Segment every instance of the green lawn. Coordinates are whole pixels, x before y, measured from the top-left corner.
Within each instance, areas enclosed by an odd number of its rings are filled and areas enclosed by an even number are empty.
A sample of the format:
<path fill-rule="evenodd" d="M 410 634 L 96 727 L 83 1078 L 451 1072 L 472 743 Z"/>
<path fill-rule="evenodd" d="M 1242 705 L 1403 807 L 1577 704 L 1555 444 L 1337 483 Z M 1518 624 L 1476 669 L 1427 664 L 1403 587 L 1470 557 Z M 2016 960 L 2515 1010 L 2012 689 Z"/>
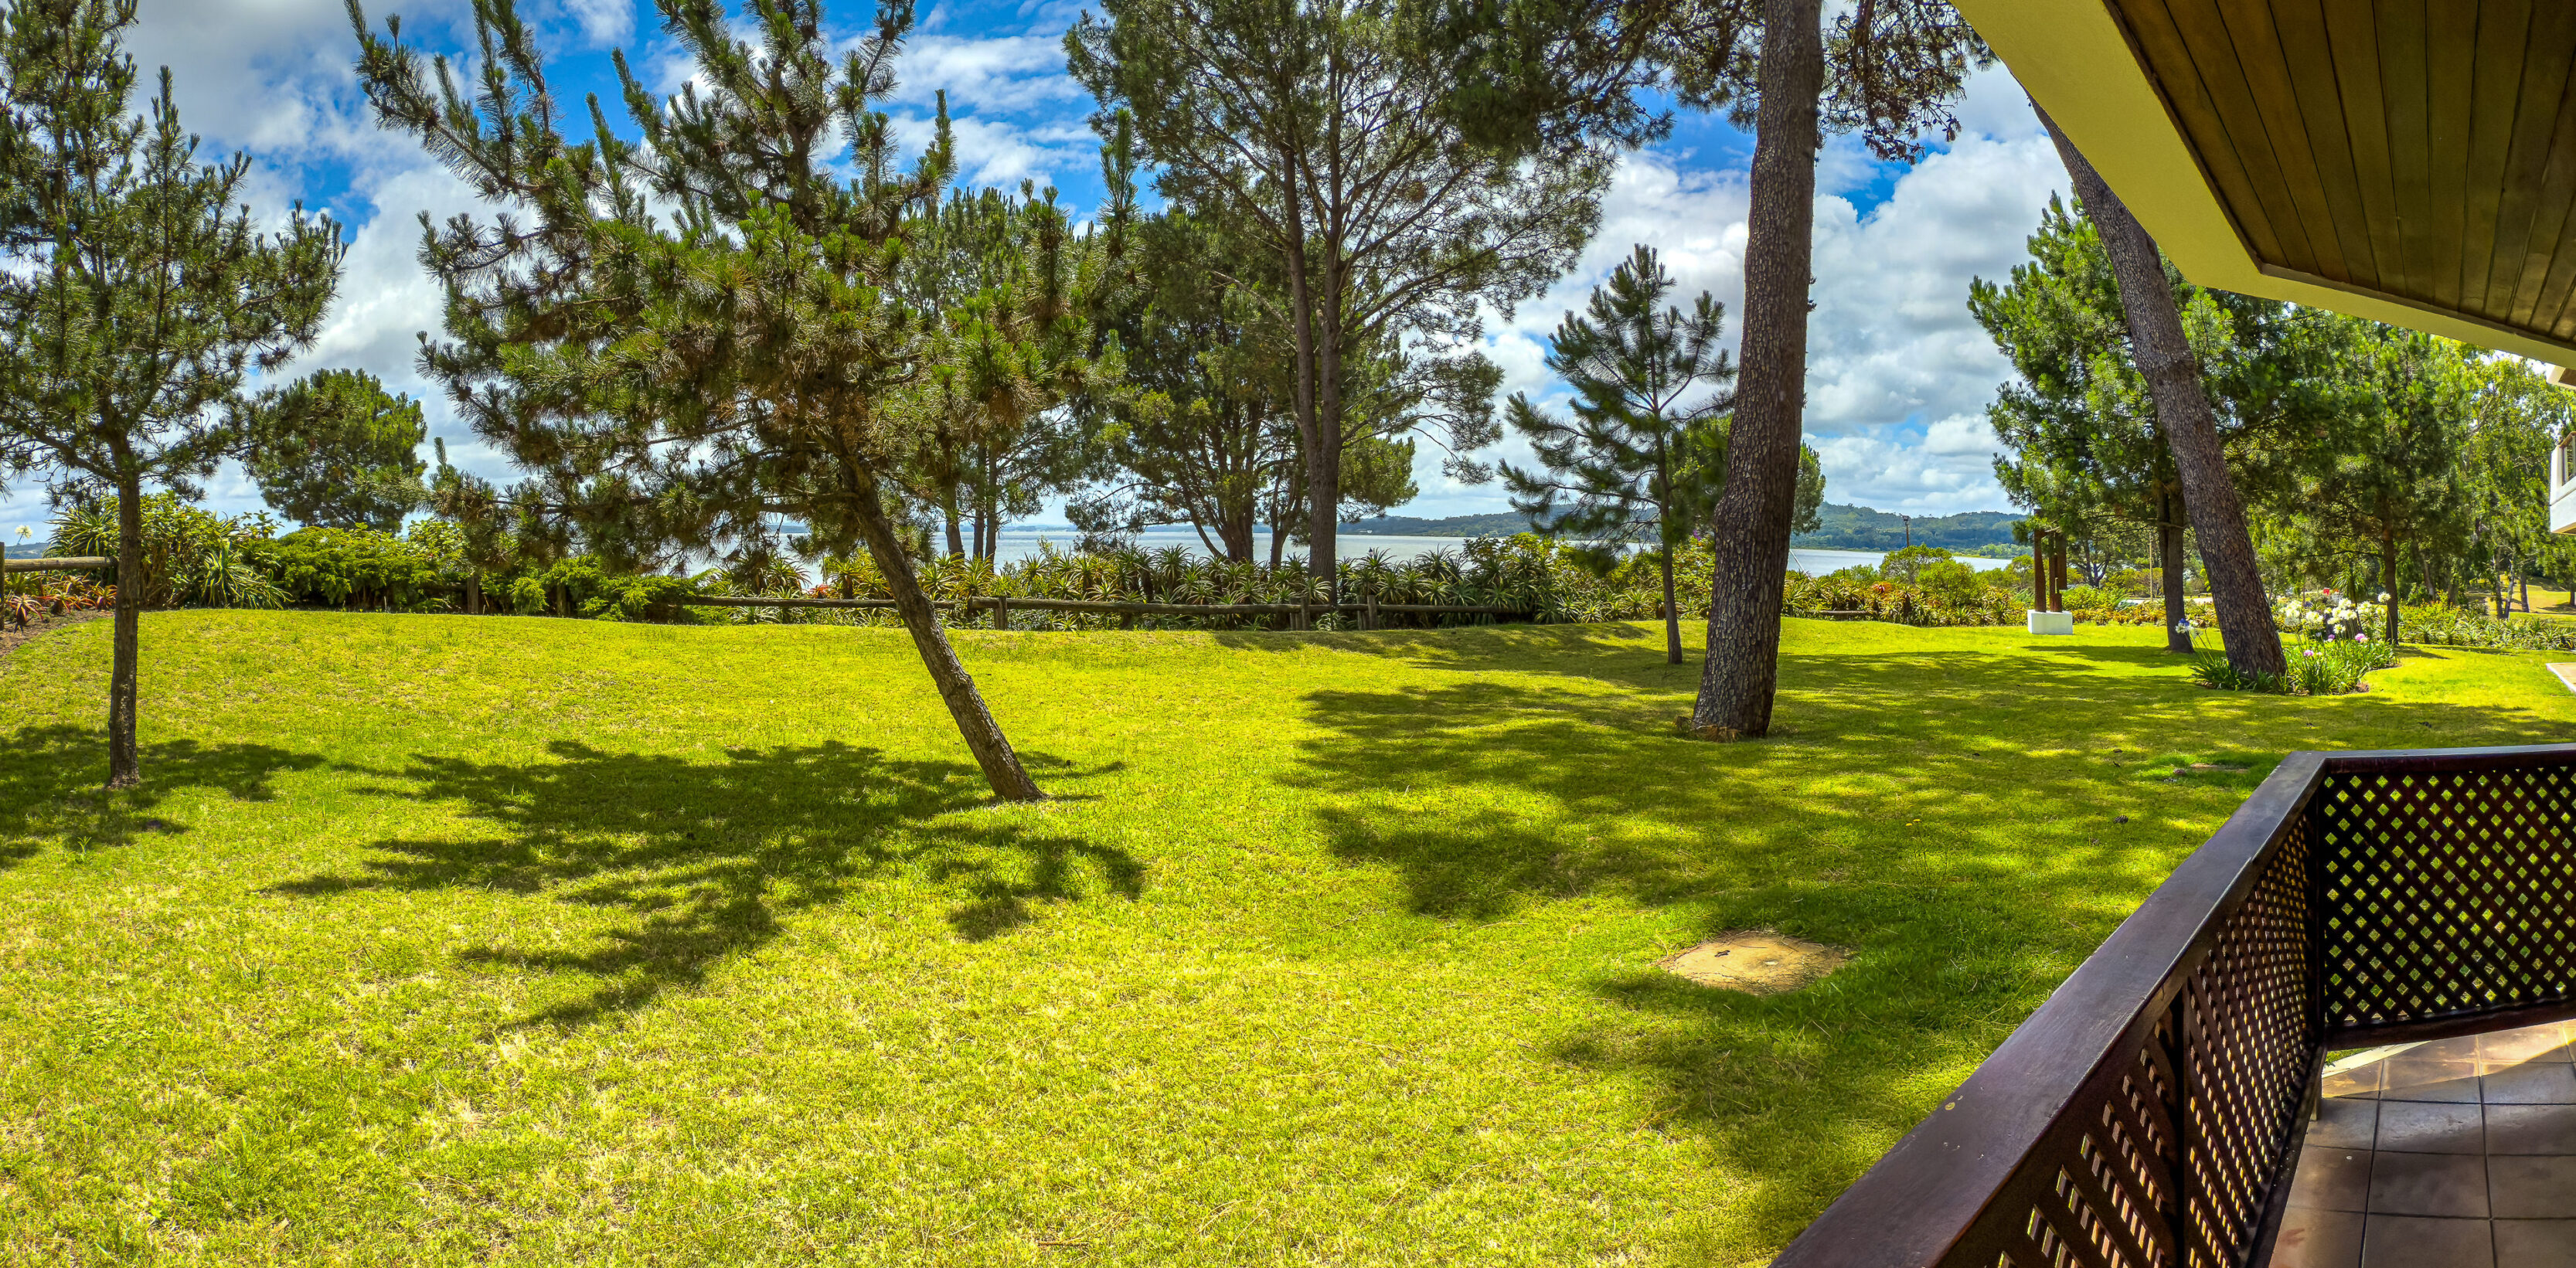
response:
<path fill-rule="evenodd" d="M 2412 654 L 2367 696 L 2297 700 L 2199 691 L 2149 627 L 2038 641 L 2012 631 L 1789 623 L 1778 739 L 1714 746 L 1672 736 L 1698 670 L 1662 665 L 1660 630 L 1641 625 L 1334 636 L 958 633 L 961 652 L 1056 803 L 993 809 L 900 632 L 816 627 L 666 628 L 552 620 L 180 612 L 145 624 L 145 793 L 99 795 L 107 623 L 78 626 L 0 659 L 0 1260 L 14 1263 L 1759 1264 L 1960 1079 L 2291 749 L 2539 742 L 2567 737 L 2576 702 L 2529 654 Z M 1667 978 L 1651 962 L 1710 933 L 1762 926 L 1855 949 L 1843 972 L 1800 993 L 1756 999 Z M 2247 764 L 2244 773 L 2174 773 L 2178 761 Z"/>

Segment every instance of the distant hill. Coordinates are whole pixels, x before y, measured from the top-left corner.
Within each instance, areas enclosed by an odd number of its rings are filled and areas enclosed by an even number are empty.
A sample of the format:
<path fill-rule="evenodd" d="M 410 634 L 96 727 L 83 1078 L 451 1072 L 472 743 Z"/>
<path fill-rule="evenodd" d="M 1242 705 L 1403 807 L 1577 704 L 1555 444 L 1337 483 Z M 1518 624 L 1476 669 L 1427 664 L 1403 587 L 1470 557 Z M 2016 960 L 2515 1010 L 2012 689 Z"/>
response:
<path fill-rule="evenodd" d="M 11 544 L 6 547 L 5 557 L 12 559 L 41 557 L 48 547 L 43 543 L 31 542 L 23 545 Z"/>
<path fill-rule="evenodd" d="M 1430 519 L 1390 516 L 1375 517 L 1343 524 L 1340 531 L 1343 535 L 1447 537 L 1505 536 L 1531 530 L 1528 518 L 1514 513 L 1504 512 Z"/>
<path fill-rule="evenodd" d="M 1819 530 L 1792 538 L 1794 546 L 1816 549 L 1887 551 L 1903 547 L 1908 541 L 1907 525 L 1897 514 L 1858 506 L 1827 504 L 1821 508 Z M 1915 516 L 1911 523 L 1911 542 L 1963 552 L 2013 543 L 2013 525 L 2025 517 L 2019 513 L 1988 511 L 1933 517 Z"/>

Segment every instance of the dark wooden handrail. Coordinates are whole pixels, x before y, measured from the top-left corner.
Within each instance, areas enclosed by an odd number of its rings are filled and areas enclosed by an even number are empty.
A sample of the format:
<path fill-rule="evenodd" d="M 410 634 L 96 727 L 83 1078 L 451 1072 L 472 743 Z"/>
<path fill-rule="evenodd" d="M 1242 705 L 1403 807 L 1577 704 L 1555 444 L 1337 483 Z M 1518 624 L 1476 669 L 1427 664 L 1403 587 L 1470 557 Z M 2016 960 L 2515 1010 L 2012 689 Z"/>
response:
<path fill-rule="evenodd" d="M 2576 744 L 2533 747 L 2292 754 L 1966 1081 L 1788 1247 L 1774 1268 L 1993 1268 L 1998 1264 L 2126 1266 L 2239 1263 L 2268 1249 L 2327 1048 L 2463 1034 L 2576 1016 L 2576 975 L 2564 971 L 2576 929 Z"/>

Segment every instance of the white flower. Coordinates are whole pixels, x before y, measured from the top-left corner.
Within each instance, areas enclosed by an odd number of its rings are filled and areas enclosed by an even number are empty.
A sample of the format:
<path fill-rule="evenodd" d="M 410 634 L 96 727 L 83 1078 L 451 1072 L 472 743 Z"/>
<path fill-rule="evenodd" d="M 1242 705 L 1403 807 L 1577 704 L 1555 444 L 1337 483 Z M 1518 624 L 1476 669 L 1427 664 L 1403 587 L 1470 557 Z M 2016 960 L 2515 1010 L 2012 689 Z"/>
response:
<path fill-rule="evenodd" d="M 2390 601 L 2391 596 L 2388 592 L 2382 591 L 2377 596 L 2377 602 L 2384 604 Z"/>

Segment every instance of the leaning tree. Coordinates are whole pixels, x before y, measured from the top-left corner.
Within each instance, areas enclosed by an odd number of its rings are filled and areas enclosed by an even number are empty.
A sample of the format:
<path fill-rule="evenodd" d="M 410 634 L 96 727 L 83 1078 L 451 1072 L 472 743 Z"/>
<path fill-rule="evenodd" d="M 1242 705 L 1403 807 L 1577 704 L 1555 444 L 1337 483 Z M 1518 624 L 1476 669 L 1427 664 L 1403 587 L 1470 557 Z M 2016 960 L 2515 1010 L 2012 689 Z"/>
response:
<path fill-rule="evenodd" d="M 2116 277 L 2132 354 L 2143 378 L 2173 459 L 2231 667 L 2242 675 L 2279 677 L 2287 672 L 2286 660 L 2260 572 L 2241 495 L 2231 480 L 2201 364 L 2190 344 L 2158 247 L 2139 222 L 2045 111 L 2039 113 L 2072 179 L 2077 196 L 2098 230 Z"/>
<path fill-rule="evenodd" d="M 108 727 L 110 788 L 141 783 L 136 727 L 142 587 L 130 572 L 143 553 L 144 488 L 155 484 L 185 495 L 245 442 L 243 383 L 252 368 L 272 371 L 313 341 L 337 283 L 343 248 L 337 225 L 295 210 L 276 235 L 261 233 L 240 201 L 251 163 L 243 154 L 213 165 L 196 161 L 197 137 L 182 130 L 166 68 L 143 116 L 127 113 L 136 73 L 122 39 L 134 20 L 135 0 L 21 0 L 0 11 L 0 238 L 11 266 L 0 270 L 0 473 L 43 472 L 61 494 L 112 493 L 117 507 L 120 576 L 115 605 Z"/>
<path fill-rule="evenodd" d="M 536 474 L 547 513 L 582 525 L 586 538 L 761 548 L 776 514 L 801 519 L 821 552 L 866 547 L 938 690 L 995 794 L 1009 801 L 1043 798 L 953 651 L 917 578 L 889 498 L 900 497 L 901 462 L 919 450 L 919 412 L 897 406 L 938 350 L 938 316 L 906 301 L 896 281 L 906 243 L 936 210 L 953 164 L 943 108 L 937 141 L 908 169 L 899 160 L 883 103 L 912 14 L 908 3 L 883 4 L 869 33 L 850 41 L 827 33 L 821 0 L 749 0 L 738 27 L 716 0 L 656 0 L 665 25 L 697 69 L 677 96 L 660 101 L 613 55 L 636 138 L 618 136 L 595 98 L 587 110 L 592 140 L 570 140 L 532 33 L 508 0 L 476 0 L 476 86 L 464 90 L 449 65 L 401 42 L 398 20 L 376 35 L 350 0 L 361 44 L 360 79 L 384 126 L 411 134 L 503 214 L 424 225 L 423 259 L 445 284 L 447 339 L 426 346 L 422 360 L 478 435 Z M 1044 308 L 996 325 L 995 338 L 1088 347 L 1062 330 L 1087 310 L 1051 287 L 1028 287 L 1019 298 Z M 1000 354 L 1043 361 L 1043 348 Z"/>

